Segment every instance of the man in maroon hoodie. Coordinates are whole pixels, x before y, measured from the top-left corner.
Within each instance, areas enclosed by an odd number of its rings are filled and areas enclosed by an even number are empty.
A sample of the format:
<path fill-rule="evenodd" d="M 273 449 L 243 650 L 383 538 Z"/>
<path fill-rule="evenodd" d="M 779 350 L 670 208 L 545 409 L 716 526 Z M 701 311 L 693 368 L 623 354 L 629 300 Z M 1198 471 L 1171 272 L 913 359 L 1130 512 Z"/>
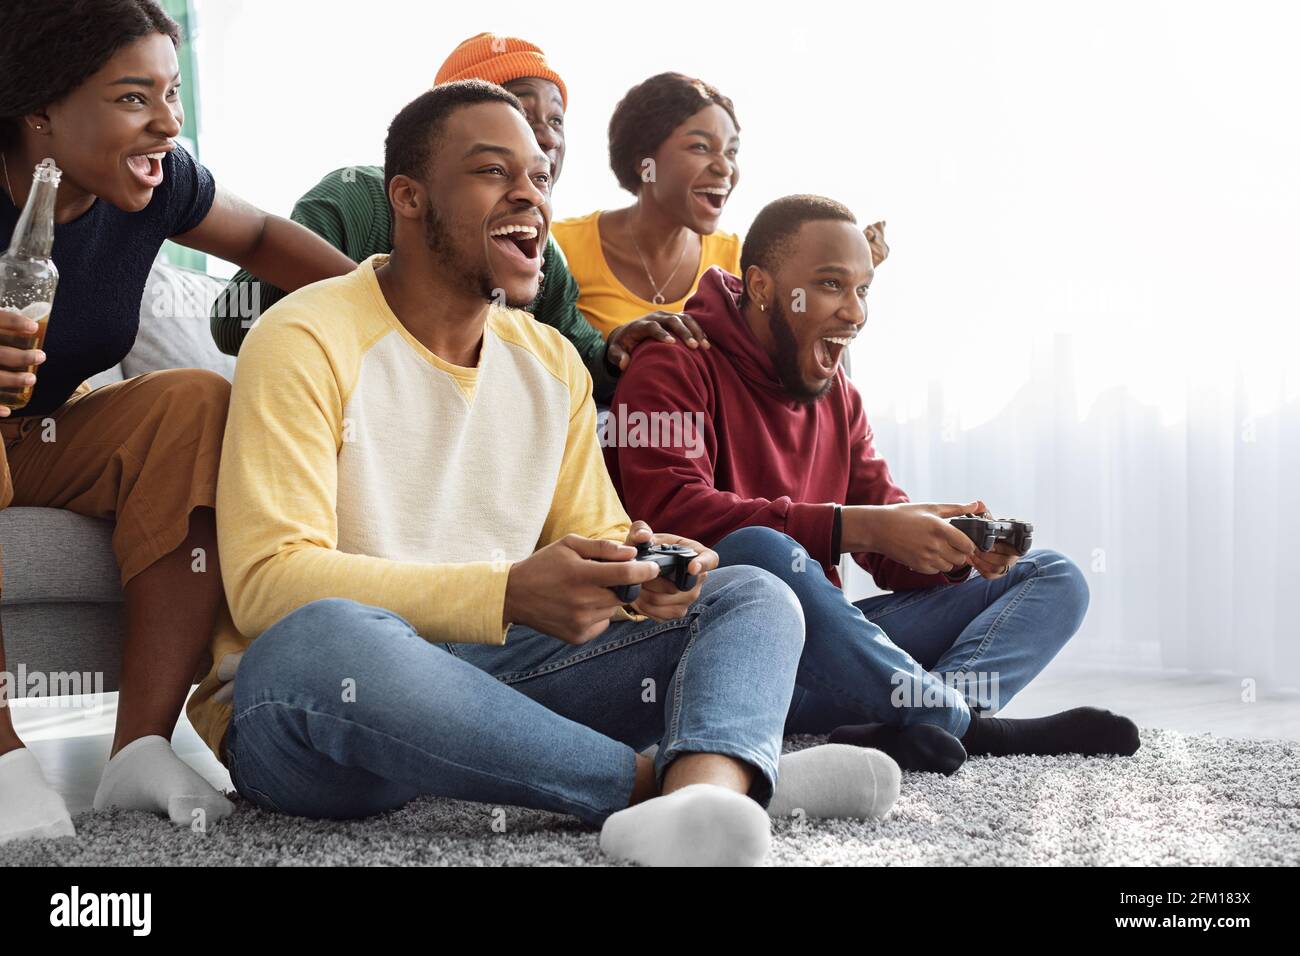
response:
<path fill-rule="evenodd" d="M 866 295 L 874 273 L 868 243 L 848 208 L 817 196 L 789 196 L 762 209 L 743 243 L 741 279 L 712 268 L 686 307 L 712 345 L 700 351 L 648 343 L 620 382 L 601 436 L 610 472 L 628 510 L 715 548 L 724 564 L 761 566 L 783 578 L 799 596 L 805 615 L 805 643 L 786 729 L 789 733 L 831 733 L 831 741 L 881 748 L 906 769 L 954 772 L 970 754 L 1132 754 L 1138 747 L 1137 728 L 1129 719 L 1088 706 L 1045 717 L 1018 720 L 988 717 L 1038 674 L 1077 630 L 1088 606 L 1088 585 L 1074 562 L 1053 550 L 1036 549 L 1019 559 L 1007 544 L 983 553 L 944 519 L 987 510 L 984 503 L 911 503 L 876 452 L 859 393 L 840 368 L 840 358 L 866 321 Z M 836 564 L 848 552 L 888 594 L 850 604 L 841 589 Z"/>

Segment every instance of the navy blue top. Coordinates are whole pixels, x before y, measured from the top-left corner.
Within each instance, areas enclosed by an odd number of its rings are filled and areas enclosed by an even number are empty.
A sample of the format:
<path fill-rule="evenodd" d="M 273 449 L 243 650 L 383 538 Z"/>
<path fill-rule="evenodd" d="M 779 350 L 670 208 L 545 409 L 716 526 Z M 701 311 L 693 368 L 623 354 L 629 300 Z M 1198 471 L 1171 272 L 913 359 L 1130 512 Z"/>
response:
<path fill-rule="evenodd" d="M 137 335 L 141 305 L 149 272 L 164 240 L 197 227 L 210 211 L 215 195 L 215 182 L 208 171 L 179 146 L 162 160 L 164 177 L 145 209 L 129 214 L 98 197 L 88 211 L 74 221 L 56 225 L 52 258 L 60 274 L 44 346 L 48 358 L 37 370 L 37 382 L 29 404 L 13 414 L 17 417 L 47 414 L 61 406 L 84 380 L 119 363 L 130 351 Z M 20 213 L 4 192 L 0 190 L 0 249 L 7 249 Z"/>

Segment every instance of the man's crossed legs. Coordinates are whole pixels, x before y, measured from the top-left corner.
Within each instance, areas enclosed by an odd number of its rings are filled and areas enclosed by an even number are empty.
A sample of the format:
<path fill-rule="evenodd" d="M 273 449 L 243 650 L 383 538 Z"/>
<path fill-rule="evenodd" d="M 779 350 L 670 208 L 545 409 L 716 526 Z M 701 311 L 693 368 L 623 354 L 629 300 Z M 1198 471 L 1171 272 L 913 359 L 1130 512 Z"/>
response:
<path fill-rule="evenodd" d="M 1131 754 L 1138 749 L 1137 728 L 1129 719 L 1086 706 L 1036 720 L 986 717 L 1003 706 L 1043 670 L 1081 625 L 1090 595 L 1081 570 L 1065 556 L 1051 550 L 1032 550 L 999 579 L 973 578 L 963 583 L 915 591 L 890 593 L 851 603 L 793 538 L 764 526 L 734 531 L 715 546 L 722 567 L 741 564 L 765 568 L 787 583 L 797 595 L 805 616 L 806 640 L 786 732 L 831 735 L 831 741 L 878 748 L 893 756 L 904 769 L 954 772 L 969 755 L 1051 754 Z"/>
<path fill-rule="evenodd" d="M 601 847 L 613 856 L 654 864 L 753 863 L 762 858 L 770 838 L 769 813 L 878 818 L 888 811 L 898 793 L 899 767 L 880 752 L 833 744 L 781 758 L 781 742 L 803 644 L 804 622 L 796 597 L 780 581 L 751 567 L 712 571 L 684 619 L 617 622 L 588 644 L 570 645 L 525 627 L 511 626 L 505 646 L 429 644 L 395 613 L 345 600 L 315 601 L 284 617 L 251 644 L 236 673 L 233 715 L 225 747 L 236 789 L 263 808 L 312 817 L 350 818 L 391 810 L 422 794 L 552 810 L 602 825 Z M 748 794 L 673 777 L 684 755 L 733 757 L 749 770 Z M 658 743 L 653 765 L 637 752 Z"/>

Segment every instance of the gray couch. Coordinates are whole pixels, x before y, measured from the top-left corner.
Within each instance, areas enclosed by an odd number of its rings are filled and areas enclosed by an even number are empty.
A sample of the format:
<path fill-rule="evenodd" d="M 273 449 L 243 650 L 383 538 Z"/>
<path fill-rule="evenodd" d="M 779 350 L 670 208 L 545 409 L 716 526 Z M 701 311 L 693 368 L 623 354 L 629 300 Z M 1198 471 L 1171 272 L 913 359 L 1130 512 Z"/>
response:
<path fill-rule="evenodd" d="M 4 568 L 0 615 L 3 625 L 7 670 L 17 676 L 20 666 L 29 674 L 103 674 L 103 691 L 116 690 L 123 633 L 122 600 L 118 569 L 111 545 L 112 523 L 57 509 L 12 506 L 0 511 L 0 539 Z M 140 332 L 133 350 L 121 363 L 90 380 L 96 387 L 154 370 L 182 367 L 207 368 L 231 378 L 235 360 L 217 350 L 209 332 L 209 307 L 224 283 L 199 272 L 158 262 L 151 273 L 141 305 Z M 19 695 L 25 687 L 15 679 Z"/>

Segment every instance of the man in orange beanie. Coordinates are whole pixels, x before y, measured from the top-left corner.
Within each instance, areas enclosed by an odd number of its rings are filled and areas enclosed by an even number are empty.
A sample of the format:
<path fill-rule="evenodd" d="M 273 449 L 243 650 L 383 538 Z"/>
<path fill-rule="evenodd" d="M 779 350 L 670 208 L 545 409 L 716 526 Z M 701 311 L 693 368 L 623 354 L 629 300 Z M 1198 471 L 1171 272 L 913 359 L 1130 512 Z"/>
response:
<path fill-rule="evenodd" d="M 537 321 L 555 327 L 576 347 L 593 380 L 593 395 L 599 403 L 609 402 L 620 371 L 626 367 L 637 344 L 648 339 L 678 341 L 698 348 L 707 340 L 694 321 L 676 313 L 656 312 L 616 330 L 607 341 L 585 319 L 577 307 L 579 289 L 558 246 L 548 239 L 543 258 L 543 282 L 529 310 Z M 564 116 L 568 100 L 567 88 L 540 48 L 523 39 L 481 32 L 459 44 L 436 73 L 435 84 L 476 78 L 499 84 L 519 98 L 539 146 L 551 164 L 552 185 L 558 179 L 565 153 Z M 289 218 L 311 229 L 357 262 L 392 250 L 392 216 L 381 166 L 351 166 L 331 172 L 299 199 Z M 236 355 L 253 320 L 287 293 L 257 281 L 249 272 L 239 271 L 216 300 L 212 314 L 212 333 L 220 349 Z"/>

